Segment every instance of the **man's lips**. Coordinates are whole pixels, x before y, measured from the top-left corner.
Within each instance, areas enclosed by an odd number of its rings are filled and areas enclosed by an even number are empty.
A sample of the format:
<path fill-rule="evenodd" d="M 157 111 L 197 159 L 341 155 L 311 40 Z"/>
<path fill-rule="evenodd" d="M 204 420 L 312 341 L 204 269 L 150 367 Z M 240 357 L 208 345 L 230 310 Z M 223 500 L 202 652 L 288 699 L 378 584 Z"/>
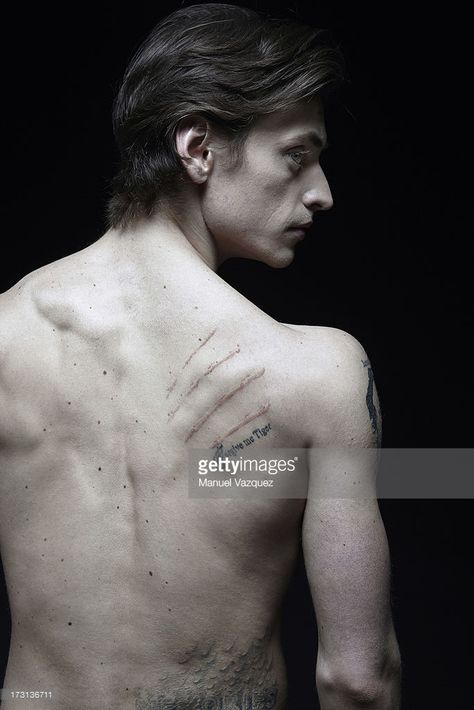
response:
<path fill-rule="evenodd" d="M 289 226 L 291 227 L 287 230 L 296 236 L 303 238 L 305 237 L 305 233 L 313 224 L 312 220 L 304 223 Z"/>

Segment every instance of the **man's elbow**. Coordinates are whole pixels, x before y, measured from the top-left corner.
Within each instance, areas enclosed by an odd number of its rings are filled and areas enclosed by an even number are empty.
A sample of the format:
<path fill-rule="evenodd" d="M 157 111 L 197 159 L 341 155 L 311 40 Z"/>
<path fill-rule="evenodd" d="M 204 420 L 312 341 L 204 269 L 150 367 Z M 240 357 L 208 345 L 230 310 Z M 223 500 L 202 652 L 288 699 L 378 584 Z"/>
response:
<path fill-rule="evenodd" d="M 400 665 L 397 667 L 393 666 L 390 672 L 380 678 L 355 679 L 341 686 L 341 690 L 342 696 L 346 698 L 348 702 L 347 708 L 374 710 L 400 710 Z M 341 705 L 341 710 L 345 706 Z"/>
<path fill-rule="evenodd" d="M 336 674 L 322 679 L 317 673 L 316 683 L 322 710 L 354 710 L 365 708 L 369 710 L 399 710 L 400 702 L 401 660 L 398 650 L 385 659 L 383 670 L 380 674 L 369 672 Z"/>

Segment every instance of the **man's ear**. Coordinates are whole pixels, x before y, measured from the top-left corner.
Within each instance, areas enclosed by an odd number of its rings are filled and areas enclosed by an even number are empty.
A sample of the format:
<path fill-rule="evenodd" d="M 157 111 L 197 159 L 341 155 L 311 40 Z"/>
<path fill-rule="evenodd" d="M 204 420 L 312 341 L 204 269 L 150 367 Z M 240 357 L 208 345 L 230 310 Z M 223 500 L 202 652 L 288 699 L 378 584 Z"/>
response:
<path fill-rule="evenodd" d="M 207 121 L 200 116 L 188 116 L 179 122 L 175 132 L 176 149 L 187 172 L 192 181 L 196 183 L 201 184 L 205 182 L 213 165 L 214 155 L 210 145 L 210 127 Z"/>

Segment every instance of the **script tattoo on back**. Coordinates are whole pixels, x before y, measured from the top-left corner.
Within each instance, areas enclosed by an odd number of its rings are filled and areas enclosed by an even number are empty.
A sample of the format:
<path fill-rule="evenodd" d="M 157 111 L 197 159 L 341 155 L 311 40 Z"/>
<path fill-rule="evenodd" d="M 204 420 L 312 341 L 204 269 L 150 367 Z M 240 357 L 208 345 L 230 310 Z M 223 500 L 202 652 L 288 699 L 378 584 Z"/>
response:
<path fill-rule="evenodd" d="M 366 395 L 366 402 L 372 427 L 372 431 L 376 435 L 377 447 L 380 448 L 382 435 L 381 418 L 380 410 L 378 408 L 374 396 L 375 396 L 374 379 L 373 371 L 370 364 L 370 360 L 366 359 L 361 361 L 364 368 L 367 367 L 368 377 L 368 387 Z"/>

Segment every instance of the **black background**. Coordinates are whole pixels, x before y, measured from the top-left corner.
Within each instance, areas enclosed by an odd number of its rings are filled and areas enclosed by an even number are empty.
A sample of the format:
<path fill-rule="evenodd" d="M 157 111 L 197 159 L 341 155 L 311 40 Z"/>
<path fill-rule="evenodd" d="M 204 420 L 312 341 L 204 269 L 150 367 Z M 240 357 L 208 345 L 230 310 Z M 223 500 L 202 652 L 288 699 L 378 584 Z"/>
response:
<path fill-rule="evenodd" d="M 385 447 L 472 447 L 472 298 L 468 204 L 472 184 L 468 142 L 472 121 L 467 113 L 471 90 L 471 17 L 459 5 L 368 3 L 241 3 L 330 29 L 345 55 L 351 80 L 342 95 L 342 105 L 327 112 L 326 121 L 331 148 L 322 159 L 334 198 L 334 209 L 318 216 L 312 232 L 297 247 L 294 263 L 280 271 L 249 260 L 232 260 L 220 267 L 222 277 L 278 321 L 340 327 L 359 339 L 370 357 L 382 406 Z M 104 232 L 103 210 L 108 182 L 117 163 L 110 122 L 111 101 L 128 59 L 159 18 L 181 5 L 137 2 L 123 8 L 109 3 L 31 9 L 17 3 L 2 31 L 2 249 L 0 291 L 5 291 L 26 273 L 90 244 Z M 464 710 L 473 706 L 473 611 L 472 500 L 380 501 L 391 549 L 393 612 L 403 660 L 403 710 Z M 313 686 L 316 640 L 312 608 L 300 558 L 284 607 L 283 637 L 289 675 L 291 708 L 318 708 Z M 8 654 L 9 622 L 6 594 L 2 591 L 2 663 L 3 668 Z"/>

